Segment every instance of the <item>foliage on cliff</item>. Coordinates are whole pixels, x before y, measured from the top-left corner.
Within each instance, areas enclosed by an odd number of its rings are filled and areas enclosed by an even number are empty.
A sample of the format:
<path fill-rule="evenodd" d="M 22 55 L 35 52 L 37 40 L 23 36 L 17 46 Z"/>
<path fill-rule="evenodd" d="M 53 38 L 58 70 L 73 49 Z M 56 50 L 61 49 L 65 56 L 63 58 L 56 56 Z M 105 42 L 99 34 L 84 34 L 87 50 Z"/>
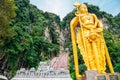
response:
<path fill-rule="evenodd" d="M 3 0 L 1 1 L 0 2 L 0 24 L 0 71 L 2 74 L 7 73 L 8 77 L 15 75 L 16 70 L 21 68 L 23 67 L 28 69 L 29 68 L 33 67 L 37 68 L 38 65 L 40 61 L 44 61 L 49 59 L 51 54 L 53 54 L 53 53 L 57 55 L 59 51 L 59 47 L 56 40 L 57 36 L 56 38 L 55 30 L 51 27 L 53 26 L 52 23 L 55 22 L 58 24 L 60 23 L 60 17 L 52 13 L 44 12 L 43 11 L 38 9 L 37 7 L 32 5 L 29 0 L 18 0 L 12 1 L 14 0 Z M 44 31 L 47 25 L 52 30 L 51 33 L 51 37 L 53 37 L 52 42 L 52 43 L 45 39 Z"/>

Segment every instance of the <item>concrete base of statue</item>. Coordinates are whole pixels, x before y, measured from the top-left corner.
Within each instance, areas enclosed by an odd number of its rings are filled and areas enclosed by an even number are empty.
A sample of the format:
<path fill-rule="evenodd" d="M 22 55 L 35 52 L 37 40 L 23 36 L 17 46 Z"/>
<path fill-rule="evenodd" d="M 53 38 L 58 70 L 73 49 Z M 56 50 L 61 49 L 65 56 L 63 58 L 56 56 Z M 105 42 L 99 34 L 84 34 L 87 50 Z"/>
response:
<path fill-rule="evenodd" d="M 120 73 L 108 73 L 104 74 L 97 74 L 95 78 L 95 80 L 120 80 Z"/>
<path fill-rule="evenodd" d="M 79 80 L 95 80 L 95 76 L 99 73 L 98 72 L 97 70 L 88 70 L 90 71 L 85 71 L 85 78 L 76 79 Z"/>
<path fill-rule="evenodd" d="M 99 74 L 98 71 L 93 70 L 89 71 L 85 71 L 85 77 L 83 78 L 76 79 L 79 80 L 120 80 L 120 73 L 109 73 L 103 74 Z"/>
<path fill-rule="evenodd" d="M 97 70 L 92 70 L 88 71 L 85 71 L 86 80 L 95 80 L 95 76 L 99 73 L 98 72 Z"/>

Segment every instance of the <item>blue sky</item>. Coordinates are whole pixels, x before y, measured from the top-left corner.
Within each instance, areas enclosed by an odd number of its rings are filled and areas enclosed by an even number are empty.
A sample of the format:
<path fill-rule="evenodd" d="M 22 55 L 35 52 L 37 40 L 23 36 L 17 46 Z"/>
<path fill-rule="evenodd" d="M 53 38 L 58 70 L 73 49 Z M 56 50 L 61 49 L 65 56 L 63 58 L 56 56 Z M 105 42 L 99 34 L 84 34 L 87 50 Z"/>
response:
<path fill-rule="evenodd" d="M 73 10 L 74 6 L 73 5 L 76 0 L 30 0 L 30 3 L 35 5 L 40 9 L 44 11 L 46 11 L 54 13 L 60 16 L 61 20 L 65 15 L 66 17 L 66 14 Z M 120 11 L 120 0 L 77 0 L 78 2 L 83 3 L 93 4 L 99 6 L 100 10 L 103 11 L 104 11 L 113 15 L 113 16 L 117 15 Z"/>

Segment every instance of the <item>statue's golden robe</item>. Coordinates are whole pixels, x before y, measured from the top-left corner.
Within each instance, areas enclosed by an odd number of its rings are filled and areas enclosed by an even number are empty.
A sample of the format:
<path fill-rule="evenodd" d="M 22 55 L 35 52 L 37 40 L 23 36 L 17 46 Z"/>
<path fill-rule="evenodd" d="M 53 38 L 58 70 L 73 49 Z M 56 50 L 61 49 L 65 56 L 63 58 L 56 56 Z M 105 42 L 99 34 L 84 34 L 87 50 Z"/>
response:
<path fill-rule="evenodd" d="M 81 29 L 81 26 L 79 29 L 78 27 L 77 40 L 78 48 L 79 48 L 86 66 L 87 66 L 88 70 L 99 70 L 100 73 L 105 72 L 106 68 L 105 54 L 106 46 L 104 41 L 103 36 L 101 32 L 89 32 L 91 31 L 83 27 L 82 28 L 84 29 Z M 103 27 L 99 25 L 97 25 L 95 29 L 94 27 L 94 31 L 96 29 L 97 31 L 98 27 L 100 30 L 100 27 L 102 31 Z M 90 38 L 90 34 L 92 38 L 92 35 L 95 39 L 95 40 Z M 98 24 L 100 24 L 99 22 Z"/>

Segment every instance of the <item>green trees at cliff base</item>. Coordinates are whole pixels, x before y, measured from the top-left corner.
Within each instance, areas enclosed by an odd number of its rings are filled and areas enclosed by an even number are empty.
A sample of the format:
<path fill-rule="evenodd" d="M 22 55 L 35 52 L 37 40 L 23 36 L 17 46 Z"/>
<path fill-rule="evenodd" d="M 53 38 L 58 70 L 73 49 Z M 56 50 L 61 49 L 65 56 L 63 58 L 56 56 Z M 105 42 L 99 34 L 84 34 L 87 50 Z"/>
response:
<path fill-rule="evenodd" d="M 59 51 L 59 47 L 57 41 L 57 37 L 55 33 L 55 29 L 52 28 L 53 21 L 59 22 L 60 18 L 56 15 L 51 13 L 51 14 L 47 12 L 46 13 L 38 9 L 37 8 L 37 7 L 30 4 L 29 0 L 14 0 L 16 1 L 10 0 L 1 0 L 0 3 L 0 73 L 3 74 L 7 75 L 7 77 L 11 77 L 15 75 L 16 71 L 21 68 L 25 68 L 28 69 L 35 66 L 36 70 L 40 61 L 45 61 L 57 55 Z M 44 33 L 45 29 L 47 26 L 52 30 L 50 35 L 54 37 L 54 39 L 52 39 L 52 42 L 49 42 L 45 37 Z"/>

